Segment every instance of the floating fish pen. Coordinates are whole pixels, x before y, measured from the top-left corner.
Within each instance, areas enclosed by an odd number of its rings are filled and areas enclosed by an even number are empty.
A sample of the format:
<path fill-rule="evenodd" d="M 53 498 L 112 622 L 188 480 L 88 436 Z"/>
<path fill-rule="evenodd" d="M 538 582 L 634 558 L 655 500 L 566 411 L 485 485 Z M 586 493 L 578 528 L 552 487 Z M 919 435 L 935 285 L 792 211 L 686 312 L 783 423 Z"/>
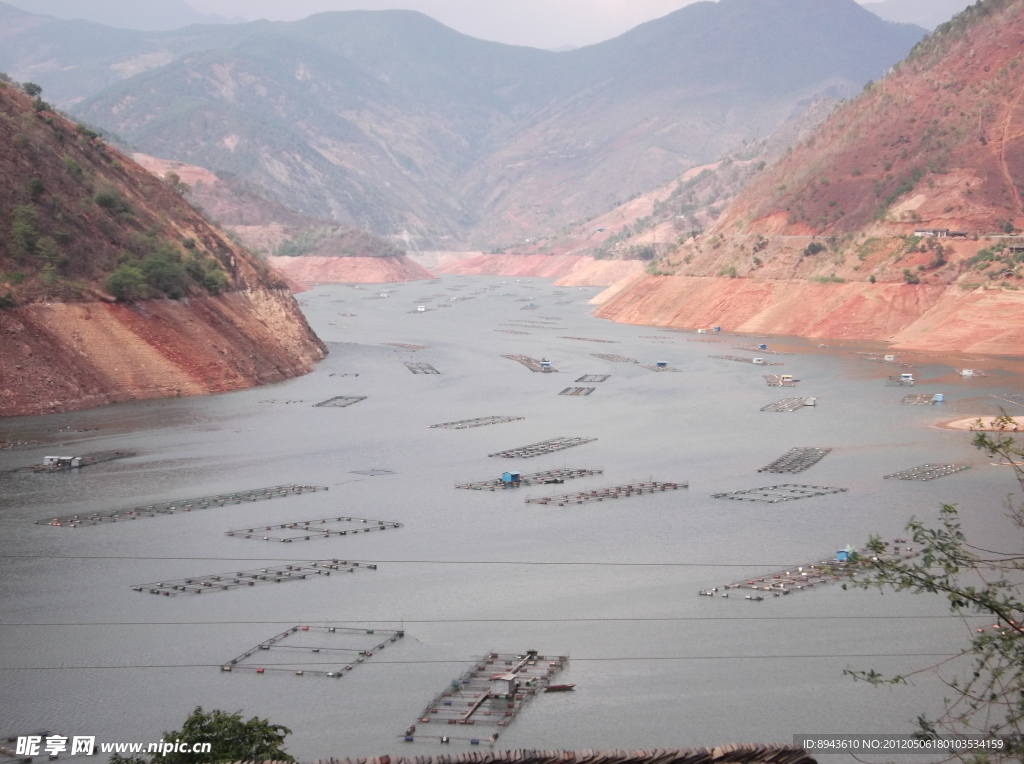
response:
<path fill-rule="evenodd" d="M 764 412 L 793 412 L 799 410 L 808 405 L 807 400 L 802 397 L 789 397 L 762 407 L 760 410 Z"/>
<path fill-rule="evenodd" d="M 220 591 L 250 586 L 303 580 L 317 576 L 329 576 L 333 573 L 353 573 L 359 570 L 376 570 L 378 565 L 351 561 L 333 559 L 312 561 L 251 570 L 206 575 L 197 577 L 130 586 L 133 591 L 158 595 L 171 596 L 184 593 L 199 594 L 206 592 Z"/>
<path fill-rule="evenodd" d="M 323 486 L 291 484 L 175 501 L 137 506 L 132 508 L 106 511 L 39 520 L 35 524 L 69 527 L 76 527 L 82 525 L 93 525 L 158 516 L 209 508 L 226 506 L 329 490 Z"/>
<path fill-rule="evenodd" d="M 526 446 L 489 454 L 488 457 L 515 458 L 531 458 L 575 447 L 596 441 L 598 438 L 564 437 L 558 437 Z"/>
<path fill-rule="evenodd" d="M 405 343 L 382 343 L 388 346 L 399 347 L 407 349 L 416 350 L 429 349 L 429 346 L 425 346 Z"/>
<path fill-rule="evenodd" d="M 431 311 L 436 310 L 434 308 L 421 305 L 411 311 L 407 311 L 407 313 L 416 314 L 420 314 Z M 443 305 L 439 307 L 448 307 Z"/>
<path fill-rule="evenodd" d="M 728 598 L 733 590 L 748 591 L 752 593 L 745 595 L 745 600 L 762 601 L 767 596 L 777 597 L 823 585 L 851 580 L 865 573 L 875 572 L 875 562 L 895 562 L 912 559 L 921 553 L 915 548 L 904 546 L 906 540 L 898 539 L 891 543 L 892 550 L 887 549 L 883 553 L 849 550 L 841 551 L 835 559 L 816 562 L 794 567 L 786 570 L 729 583 L 723 586 L 699 591 L 700 596 L 714 596 L 720 593 L 721 597 Z"/>
<path fill-rule="evenodd" d="M 910 386 L 914 386 L 915 383 L 913 379 L 908 379 L 898 375 L 889 375 L 886 380 L 886 386 L 906 387 Z"/>
<path fill-rule="evenodd" d="M 548 317 L 542 316 L 538 318 L 544 319 L 555 322 L 560 322 L 564 320 L 559 317 Z"/>
<path fill-rule="evenodd" d="M 320 676 L 332 678 L 340 678 L 371 657 L 404 636 L 404 631 L 383 630 L 327 626 L 309 626 L 297 625 L 262 642 L 221 666 L 222 672 L 249 671 L 259 674 L 271 672 L 285 672 L 300 676 Z M 259 666 L 260 660 L 252 660 L 252 656 L 262 656 L 270 652 L 289 657 L 284 661 L 276 661 L 272 665 Z M 299 653 L 314 657 L 311 662 L 298 659 Z M 323 668 L 331 664 L 321 659 L 328 656 L 337 664 L 330 668 Z"/>
<path fill-rule="evenodd" d="M 791 449 L 781 457 L 768 465 L 758 470 L 758 472 L 783 473 L 799 473 L 813 466 L 831 452 L 832 448 L 798 447 Z"/>
<path fill-rule="evenodd" d="M 39 441 L 25 441 L 19 440 L 17 441 L 0 441 L 0 450 L 11 450 L 39 445 Z"/>
<path fill-rule="evenodd" d="M 563 506 L 574 504 L 578 505 L 610 499 L 628 498 L 632 496 L 676 490 L 689 487 L 688 482 L 678 483 L 651 482 L 629 484 L 607 488 L 549 497 L 530 498 L 526 499 L 526 503 Z"/>
<path fill-rule="evenodd" d="M 45 457 L 42 463 L 12 470 L 19 473 L 41 473 L 62 472 L 120 459 L 137 456 L 135 452 L 117 451 L 107 451 L 94 453 L 81 456 L 51 456 Z"/>
<path fill-rule="evenodd" d="M 413 742 L 417 724 L 464 725 L 487 725 L 498 728 L 490 737 L 491 741 L 496 739 L 501 729 L 508 725 L 537 693 L 543 691 L 568 662 L 568 656 L 543 656 L 532 650 L 524 654 L 503 654 L 492 652 L 478 662 L 435 697 L 424 709 L 417 721 L 406 730 L 404 740 Z"/>
<path fill-rule="evenodd" d="M 779 375 L 771 374 L 769 375 L 763 375 L 766 382 L 769 387 L 795 387 L 798 380 L 794 379 L 788 375 Z"/>
<path fill-rule="evenodd" d="M 617 341 L 614 341 L 594 338 L 582 337 L 567 336 L 563 336 L 559 338 L 567 339 L 599 343 L 610 344 L 621 344 Z"/>
<path fill-rule="evenodd" d="M 733 346 L 733 349 L 771 355 L 780 355 L 789 356 L 794 355 L 793 353 L 771 350 L 754 345 L 742 345 L 738 346 Z"/>
<path fill-rule="evenodd" d="M 558 323 L 557 319 L 555 322 L 544 320 L 511 319 L 509 319 L 510 323 L 521 324 L 526 324 L 540 326 L 554 326 Z"/>
<path fill-rule="evenodd" d="M 579 383 L 601 383 L 608 380 L 611 375 L 584 375 L 574 381 Z"/>
<path fill-rule="evenodd" d="M 772 486 L 713 494 L 711 498 L 720 498 L 744 501 L 774 503 L 821 496 L 845 492 L 849 489 L 842 488 L 795 484 L 782 484 Z"/>
<path fill-rule="evenodd" d="M 503 357 L 517 362 L 525 366 L 532 371 L 536 372 L 547 373 L 557 372 L 558 370 L 553 368 L 549 365 L 545 366 L 543 364 L 548 362 L 542 359 L 538 360 L 531 357 L 520 355 L 504 355 Z"/>
<path fill-rule="evenodd" d="M 1024 406 L 1024 394 L 992 394 L 994 398 L 1008 402 L 1020 406 Z"/>
<path fill-rule="evenodd" d="M 512 334 L 519 335 L 527 335 L 531 333 L 525 332 L 521 331 L 505 329 L 497 329 L 493 331 Z"/>
<path fill-rule="evenodd" d="M 593 387 L 567 387 L 559 393 L 559 395 L 566 396 L 589 396 L 597 389 Z"/>
<path fill-rule="evenodd" d="M 555 304 L 558 305 L 568 305 L 573 304 L 573 300 L 563 300 L 561 301 L 556 301 Z"/>
<path fill-rule="evenodd" d="M 953 474 L 969 469 L 967 465 L 947 464 L 927 464 L 883 476 L 887 479 L 913 480 L 926 481 Z"/>
<path fill-rule="evenodd" d="M 645 368 L 657 372 L 680 372 L 680 370 L 676 368 L 665 365 L 651 364 L 640 364 L 642 368 Z"/>
<path fill-rule="evenodd" d="M 405 365 L 413 374 L 429 374 L 438 375 L 441 373 L 429 363 L 416 363 L 406 362 Z"/>
<path fill-rule="evenodd" d="M 563 468 L 541 472 L 521 475 L 517 482 L 508 482 L 500 478 L 491 480 L 457 485 L 457 489 L 494 491 L 498 489 L 507 489 L 522 486 L 552 484 L 559 484 L 567 480 L 603 474 L 603 470 L 593 470 Z"/>
<path fill-rule="evenodd" d="M 357 317 L 357 314 L 351 313 L 338 313 L 337 315 L 340 317 Z"/>
<path fill-rule="evenodd" d="M 369 476 L 371 477 L 395 474 L 394 470 L 385 469 L 381 469 L 372 469 L 351 471 L 349 474 L 357 474 Z"/>
<path fill-rule="evenodd" d="M 492 416 L 430 425 L 427 428 L 453 429 L 458 430 L 523 420 L 526 417 L 496 416 Z"/>
<path fill-rule="evenodd" d="M 898 367 L 909 368 L 915 368 L 918 366 L 912 363 L 899 361 L 895 360 L 895 356 L 891 358 L 887 357 L 872 357 L 864 357 L 863 360 L 893 365 Z"/>
<path fill-rule="evenodd" d="M 756 359 L 755 358 L 741 357 L 730 355 L 712 355 L 708 357 L 746 363 L 755 364 Z M 781 366 L 785 364 L 777 362 L 768 362 L 761 360 L 755 365 L 772 366 Z"/>
<path fill-rule="evenodd" d="M 709 343 L 722 343 L 725 341 L 716 339 L 696 338 L 691 339 L 684 340 L 688 342 Z"/>
<path fill-rule="evenodd" d="M 539 308 L 540 306 L 531 303 L 520 308 L 522 310 L 535 310 Z"/>
<path fill-rule="evenodd" d="M 934 397 L 929 394 L 911 394 L 904 397 L 901 402 L 904 405 L 928 405 L 934 403 Z"/>
<path fill-rule="evenodd" d="M 342 536 L 401 528 L 402 524 L 397 522 L 348 517 L 338 517 L 312 520 L 226 531 L 224 535 L 289 543 L 295 541 Z"/>
<path fill-rule="evenodd" d="M 316 407 L 347 407 L 359 402 L 367 399 L 367 396 L 338 396 L 313 405 Z"/>
<path fill-rule="evenodd" d="M 518 298 L 514 301 L 516 302 L 530 302 L 535 298 L 531 297 L 527 297 L 523 298 Z"/>
<path fill-rule="evenodd" d="M 618 363 L 629 363 L 638 364 L 639 360 L 615 354 L 591 354 L 595 357 L 608 361 Z"/>

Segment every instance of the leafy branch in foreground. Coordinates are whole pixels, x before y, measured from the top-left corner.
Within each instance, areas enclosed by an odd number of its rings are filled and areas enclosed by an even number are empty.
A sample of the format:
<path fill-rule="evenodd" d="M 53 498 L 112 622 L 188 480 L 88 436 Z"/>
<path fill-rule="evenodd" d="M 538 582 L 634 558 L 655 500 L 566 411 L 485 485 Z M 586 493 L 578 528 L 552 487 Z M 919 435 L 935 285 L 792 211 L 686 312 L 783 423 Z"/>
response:
<path fill-rule="evenodd" d="M 1000 752 L 985 755 L 991 760 L 1024 759 L 1024 604 L 1020 599 L 1024 581 L 1024 554 L 1017 551 L 993 551 L 972 545 L 963 532 L 956 506 L 943 504 L 937 525 L 933 527 L 913 517 L 906 528 L 923 553 L 912 561 L 878 557 L 872 559 L 873 576 L 860 582 L 859 586 L 944 596 L 948 601 L 951 612 L 966 619 L 971 616 L 985 616 L 992 628 L 972 629 L 972 638 L 961 654 L 905 675 L 886 677 L 872 670 L 843 672 L 874 685 L 906 684 L 911 676 L 931 671 L 953 692 L 944 701 L 944 712 L 934 719 L 919 715 L 917 736 L 928 740 L 947 735 L 970 734 L 1004 738 L 1005 746 Z M 1017 430 L 1017 422 L 1003 412 L 988 429 L 999 431 L 993 434 L 981 431 L 981 421 L 974 428 L 973 446 L 1011 468 L 1024 494 L 1024 447 L 1004 432 Z M 1024 532 L 1024 503 L 1012 494 L 1004 501 L 1009 518 Z M 872 537 L 868 550 L 880 555 L 886 547 L 879 537 Z M 951 677 L 943 672 L 956 667 Z M 975 758 L 970 753 L 959 758 Z"/>

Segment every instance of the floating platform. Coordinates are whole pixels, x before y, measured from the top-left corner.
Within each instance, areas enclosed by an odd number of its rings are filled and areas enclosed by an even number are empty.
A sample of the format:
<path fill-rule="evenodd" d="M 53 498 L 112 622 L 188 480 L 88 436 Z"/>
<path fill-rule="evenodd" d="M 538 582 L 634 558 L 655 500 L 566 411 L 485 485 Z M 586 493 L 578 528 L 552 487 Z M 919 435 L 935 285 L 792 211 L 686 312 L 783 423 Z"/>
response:
<path fill-rule="evenodd" d="M 747 363 L 754 364 L 754 358 L 741 357 L 730 355 L 712 355 L 708 357 Z M 777 362 L 764 362 L 754 365 L 767 366 L 781 366 L 785 364 Z"/>
<path fill-rule="evenodd" d="M 994 398 L 1020 406 L 1024 406 L 1024 394 L 992 394 Z"/>
<path fill-rule="evenodd" d="M 911 379 L 911 380 L 904 379 L 897 375 L 892 375 L 887 377 L 886 382 L 886 386 L 903 387 L 910 387 L 915 385 L 915 381 Z"/>
<path fill-rule="evenodd" d="M 429 349 L 429 346 L 425 346 L 405 343 L 383 343 L 384 345 L 403 348 L 412 350 L 416 350 Z"/>
<path fill-rule="evenodd" d="M 771 374 L 769 375 L 763 375 L 766 382 L 769 387 L 795 387 L 798 380 L 784 377 L 783 375 L 777 375 Z"/>
<path fill-rule="evenodd" d="M 738 350 L 751 352 L 768 355 L 778 355 L 789 356 L 794 355 L 793 353 L 764 349 L 754 345 L 742 345 L 738 346 L 733 346 L 733 349 Z"/>
<path fill-rule="evenodd" d="M 680 483 L 647 482 L 629 484 L 607 488 L 549 497 L 530 498 L 526 499 L 526 503 L 563 506 L 573 504 L 577 505 L 611 499 L 627 498 L 638 495 L 676 490 L 689 487 L 688 482 Z"/>
<path fill-rule="evenodd" d="M 367 399 L 367 396 L 338 396 L 313 405 L 315 407 L 347 407 Z"/>
<path fill-rule="evenodd" d="M 548 373 L 553 373 L 559 371 L 549 366 L 545 367 L 541 366 L 541 361 L 528 356 L 516 355 L 504 355 L 503 357 L 520 363 L 535 372 Z"/>
<path fill-rule="evenodd" d="M 540 306 L 531 303 L 531 304 L 526 305 L 521 307 L 520 310 L 535 310 L 539 308 Z"/>
<path fill-rule="evenodd" d="M 845 492 L 849 489 L 842 488 L 795 484 L 782 484 L 772 486 L 713 494 L 711 498 L 719 498 L 746 501 L 776 503 Z"/>
<path fill-rule="evenodd" d="M 332 559 L 312 561 L 251 570 L 213 574 L 183 579 L 130 586 L 133 591 L 166 596 L 173 596 L 184 593 L 197 594 L 265 584 L 304 580 L 312 576 L 329 576 L 333 573 L 352 573 L 358 570 L 376 570 L 378 565 L 344 560 Z"/>
<path fill-rule="evenodd" d="M 813 466 L 831 452 L 832 448 L 798 447 L 791 449 L 781 457 L 768 465 L 758 470 L 758 472 L 783 473 L 799 473 Z"/>
<path fill-rule="evenodd" d="M 0 441 L 0 450 L 12 450 L 40 445 L 40 441 L 25 441 L 19 440 L 17 441 Z"/>
<path fill-rule="evenodd" d="M 901 403 L 904 405 L 928 405 L 934 403 L 934 397 L 930 394 L 909 394 L 902 399 Z"/>
<path fill-rule="evenodd" d="M 498 416 L 492 416 L 430 425 L 427 428 L 453 429 L 458 430 L 472 428 L 516 421 L 524 420 L 526 417 Z"/>
<path fill-rule="evenodd" d="M 63 472 L 86 467 L 105 462 L 137 456 L 136 452 L 118 451 L 108 451 L 104 452 L 98 452 L 81 456 L 70 456 L 46 457 L 43 463 L 15 469 L 11 472 L 22 473 L 42 473 Z"/>
<path fill-rule="evenodd" d="M 359 474 L 373 477 L 386 475 L 395 474 L 394 470 L 376 468 L 378 469 L 371 469 L 351 471 L 349 474 Z"/>
<path fill-rule="evenodd" d="M 333 678 L 340 678 L 371 657 L 404 636 L 404 631 L 297 625 L 262 642 L 221 666 L 221 672 L 248 671 L 259 674 L 271 672 L 285 672 L 300 676 L 319 676 Z M 251 660 L 254 655 L 261 656 L 273 651 L 285 660 L 280 660 L 275 656 L 273 665 L 259 666 L 259 660 Z M 299 661 L 298 656 L 303 653 L 314 656 L 312 661 Z M 336 666 L 325 668 L 329 663 L 323 659 L 328 656 L 337 662 Z"/>
<path fill-rule="evenodd" d="M 763 406 L 760 410 L 766 412 L 791 412 L 799 410 L 808 405 L 807 399 L 800 397 L 791 397 Z"/>
<path fill-rule="evenodd" d="M 512 334 L 519 335 L 528 335 L 531 333 L 521 331 L 505 329 L 497 329 L 493 331 Z"/>
<path fill-rule="evenodd" d="M 722 598 L 729 598 L 731 590 L 748 590 L 750 594 L 744 595 L 746 600 L 761 601 L 768 596 L 776 597 L 826 584 L 848 581 L 866 573 L 874 572 L 873 563 L 878 561 L 891 562 L 912 559 L 921 553 L 915 548 L 904 546 L 906 540 L 898 539 L 891 543 L 892 550 L 881 554 L 866 552 L 850 552 L 846 560 L 831 559 L 794 567 L 786 570 L 729 583 L 723 586 L 699 591 L 701 596 L 714 596 L 719 593 Z M 739 592 L 732 592 L 738 598 Z"/>
<path fill-rule="evenodd" d="M 927 464 L 883 476 L 887 479 L 913 480 L 926 481 L 953 474 L 969 469 L 968 465 L 946 464 Z"/>
<path fill-rule="evenodd" d="M 579 446 L 597 440 L 597 438 L 565 437 L 557 437 L 526 446 L 493 453 L 487 456 L 491 457 L 512 458 L 530 458 Z"/>
<path fill-rule="evenodd" d="M 348 517 L 338 517 L 312 520 L 226 531 L 224 535 L 289 543 L 296 541 L 347 535 L 401 528 L 402 524 L 397 522 Z"/>
<path fill-rule="evenodd" d="M 496 479 L 456 485 L 457 489 L 494 491 L 500 489 L 506 489 L 523 486 L 563 483 L 566 480 L 603 474 L 603 470 L 592 470 L 563 468 L 541 472 L 521 475 L 519 482 L 514 484 L 505 482 L 501 479 Z"/>
<path fill-rule="evenodd" d="M 640 362 L 635 359 L 615 354 L 591 354 L 595 357 L 608 361 L 618 363 L 630 363 L 637 364 Z"/>
<path fill-rule="evenodd" d="M 657 372 L 680 372 L 680 370 L 676 368 L 668 366 L 659 366 L 656 364 L 640 364 L 642 368 L 645 368 Z"/>
<path fill-rule="evenodd" d="M 551 679 L 565 667 L 569 660 L 568 656 L 545 656 L 532 651 L 523 654 L 504 654 L 493 652 L 484 657 L 435 697 L 424 709 L 416 723 L 407 729 L 404 736 L 406 741 L 413 742 L 417 725 L 488 725 L 499 729 L 490 736 L 491 742 L 497 738 L 500 730 L 509 724 L 529 701 L 551 683 Z M 508 689 L 512 692 L 498 693 L 496 689 Z M 444 730 L 437 730 L 435 737 Z"/>
<path fill-rule="evenodd" d="M 597 389 L 593 387 L 567 387 L 559 393 L 559 395 L 566 396 L 588 396 L 594 392 Z"/>
<path fill-rule="evenodd" d="M 228 505 L 235 505 L 244 503 L 329 490 L 323 486 L 291 484 L 175 501 L 137 506 L 130 508 L 67 516 L 36 521 L 36 524 L 69 527 L 77 527 L 83 525 L 94 525 L 166 515 Z"/>
<path fill-rule="evenodd" d="M 542 326 L 553 326 L 560 322 L 560 320 L 551 321 L 549 320 L 538 320 L 516 319 L 509 319 L 510 323 L 535 325 Z"/>
<path fill-rule="evenodd" d="M 711 339 L 703 338 L 694 338 L 690 339 L 686 339 L 687 342 L 710 343 L 723 343 L 724 340 Z"/>
<path fill-rule="evenodd" d="M 608 380 L 611 375 L 584 375 L 574 381 L 578 383 L 601 383 Z"/>
<path fill-rule="evenodd" d="M 584 337 L 563 336 L 559 338 L 567 339 L 599 343 L 610 344 L 621 344 L 617 341 L 613 341 L 601 339 Z"/>
<path fill-rule="evenodd" d="M 416 363 L 406 362 L 405 365 L 413 374 L 429 374 L 438 375 L 441 373 L 429 363 Z"/>

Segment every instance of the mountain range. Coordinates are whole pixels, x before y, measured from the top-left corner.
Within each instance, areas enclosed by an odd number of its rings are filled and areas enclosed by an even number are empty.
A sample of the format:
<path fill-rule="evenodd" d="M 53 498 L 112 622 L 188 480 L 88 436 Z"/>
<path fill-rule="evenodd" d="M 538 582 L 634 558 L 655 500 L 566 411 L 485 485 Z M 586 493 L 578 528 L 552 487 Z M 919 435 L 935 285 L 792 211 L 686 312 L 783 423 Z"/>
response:
<path fill-rule="evenodd" d="M 43 85 L 47 97 L 90 124 L 113 132 L 142 153 L 228 172 L 264 187 L 273 198 L 304 214 L 401 236 L 415 249 L 511 243 L 582 221 L 770 132 L 822 94 L 849 98 L 905 55 L 924 33 L 919 27 L 884 22 L 851 0 L 725 0 L 696 3 L 600 44 L 562 53 L 498 44 L 466 37 L 418 13 L 401 11 L 327 13 L 301 21 L 198 26 L 171 32 L 139 32 L 39 17 L 0 3 L 0 71 Z"/>

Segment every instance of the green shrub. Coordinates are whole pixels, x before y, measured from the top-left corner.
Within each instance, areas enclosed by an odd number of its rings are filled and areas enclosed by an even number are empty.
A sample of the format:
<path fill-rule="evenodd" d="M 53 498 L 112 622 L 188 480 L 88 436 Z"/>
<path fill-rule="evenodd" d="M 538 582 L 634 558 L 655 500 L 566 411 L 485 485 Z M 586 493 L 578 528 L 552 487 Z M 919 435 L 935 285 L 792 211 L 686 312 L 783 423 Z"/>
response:
<path fill-rule="evenodd" d="M 8 292 L 5 294 L 0 296 L 0 310 L 5 309 L 9 309 L 15 307 L 16 303 L 14 299 L 13 293 Z"/>
<path fill-rule="evenodd" d="M 178 299 L 186 292 L 185 268 L 182 263 L 180 254 L 168 247 L 161 247 L 158 251 L 146 256 L 141 262 L 141 271 L 145 279 L 146 284 L 173 299 Z"/>
<path fill-rule="evenodd" d="M 75 159 L 69 156 L 65 156 L 63 159 L 65 170 L 74 177 L 80 178 L 84 175 L 81 167 Z"/>
<path fill-rule="evenodd" d="M 118 191 L 112 189 L 99 192 L 93 197 L 95 203 L 112 214 L 121 215 L 132 215 L 133 211 L 130 205 Z"/>
<path fill-rule="evenodd" d="M 205 288 L 212 293 L 216 293 L 229 286 L 230 282 L 226 273 L 218 267 L 208 270 L 205 274 L 202 283 Z"/>
<path fill-rule="evenodd" d="M 142 299 L 147 295 L 146 280 L 141 270 L 137 267 L 128 263 L 124 263 L 117 268 L 106 280 L 104 284 L 105 290 L 119 300 L 131 300 Z"/>
<path fill-rule="evenodd" d="M 803 256 L 813 256 L 825 250 L 826 246 L 820 242 L 812 241 L 803 251 Z"/>
<path fill-rule="evenodd" d="M 35 244 L 38 237 L 38 233 L 35 228 L 36 212 L 32 207 L 22 205 L 14 208 L 11 230 L 11 240 L 16 252 L 25 255 L 31 254 L 34 250 Z"/>

